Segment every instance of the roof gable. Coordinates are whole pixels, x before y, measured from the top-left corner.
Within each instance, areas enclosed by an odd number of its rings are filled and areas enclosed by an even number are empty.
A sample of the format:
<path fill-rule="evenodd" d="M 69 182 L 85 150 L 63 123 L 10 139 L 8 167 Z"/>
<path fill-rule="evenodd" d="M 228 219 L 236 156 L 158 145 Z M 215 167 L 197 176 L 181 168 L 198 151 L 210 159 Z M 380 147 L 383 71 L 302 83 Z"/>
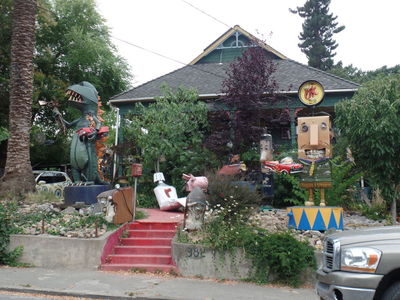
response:
<path fill-rule="evenodd" d="M 222 83 L 227 77 L 226 72 L 230 62 L 229 58 L 222 60 L 215 59 L 218 55 L 217 51 L 225 47 L 229 50 L 248 49 L 245 47 L 239 47 L 239 41 L 243 42 L 254 40 L 272 56 L 276 65 L 276 71 L 273 76 L 279 86 L 276 92 L 286 94 L 296 94 L 299 86 L 306 80 L 317 80 L 324 86 L 326 93 L 353 93 L 358 89 L 360 85 L 323 71 L 302 64 L 287 58 L 282 54 L 253 36 L 238 26 L 234 26 L 211 44 L 197 57 L 188 65 L 145 83 L 130 90 L 126 91 L 114 96 L 110 100 L 111 104 L 120 104 L 132 102 L 153 101 L 155 97 L 161 96 L 160 85 L 167 84 L 173 91 L 182 86 L 191 89 L 197 90 L 200 98 L 207 99 L 218 97 L 222 95 Z M 231 56 L 235 55 L 232 51 Z"/>
<path fill-rule="evenodd" d="M 189 65 L 194 65 L 198 63 L 207 62 L 217 62 L 215 61 L 207 61 L 207 57 L 212 55 L 214 51 L 215 52 L 219 50 L 222 54 L 221 50 L 226 49 L 234 49 L 234 55 L 240 54 L 243 51 L 252 43 L 256 42 L 255 43 L 266 50 L 269 53 L 277 58 L 286 59 L 286 56 L 285 56 L 273 48 L 256 37 L 252 35 L 240 27 L 237 25 L 227 31 L 205 49 L 202 53 L 189 63 Z"/>

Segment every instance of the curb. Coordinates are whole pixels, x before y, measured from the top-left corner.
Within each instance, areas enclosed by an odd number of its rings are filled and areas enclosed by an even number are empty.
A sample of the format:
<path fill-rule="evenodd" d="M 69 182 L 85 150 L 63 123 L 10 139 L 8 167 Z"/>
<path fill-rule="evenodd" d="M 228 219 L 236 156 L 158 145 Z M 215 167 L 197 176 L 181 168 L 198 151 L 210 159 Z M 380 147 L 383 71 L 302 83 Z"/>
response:
<path fill-rule="evenodd" d="M 8 288 L 0 287 L 0 291 L 10 292 L 14 292 L 26 294 L 39 294 L 51 296 L 65 296 L 79 298 L 101 299 L 126 300 L 163 300 L 171 300 L 171 298 L 156 298 L 128 296 L 121 296 L 103 295 L 89 294 L 79 293 L 67 292 L 53 291 L 37 289 L 15 288 Z"/>

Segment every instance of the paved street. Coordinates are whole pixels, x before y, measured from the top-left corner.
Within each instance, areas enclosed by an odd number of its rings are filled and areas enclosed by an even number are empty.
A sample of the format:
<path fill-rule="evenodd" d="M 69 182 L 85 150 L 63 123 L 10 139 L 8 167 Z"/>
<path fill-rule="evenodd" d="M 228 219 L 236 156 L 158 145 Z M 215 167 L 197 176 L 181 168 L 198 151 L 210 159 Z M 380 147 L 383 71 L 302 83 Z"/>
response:
<path fill-rule="evenodd" d="M 255 285 L 255 284 L 230 281 L 226 282 L 218 282 L 214 280 L 206 280 L 147 274 L 135 274 L 127 272 L 103 272 L 95 270 L 76 270 L 32 268 L 17 268 L 1 267 L 0 272 L 0 291 L 6 289 L 16 291 L 22 291 L 34 293 L 46 292 L 56 295 L 88 297 L 98 299 L 159 299 L 192 300 L 259 300 L 263 299 L 290 300 L 294 298 L 311 300 L 318 299 L 313 289 L 297 289 Z M 0 294 L 0 299 L 41 299 L 28 296 L 24 298 L 13 298 L 8 295 Z"/>

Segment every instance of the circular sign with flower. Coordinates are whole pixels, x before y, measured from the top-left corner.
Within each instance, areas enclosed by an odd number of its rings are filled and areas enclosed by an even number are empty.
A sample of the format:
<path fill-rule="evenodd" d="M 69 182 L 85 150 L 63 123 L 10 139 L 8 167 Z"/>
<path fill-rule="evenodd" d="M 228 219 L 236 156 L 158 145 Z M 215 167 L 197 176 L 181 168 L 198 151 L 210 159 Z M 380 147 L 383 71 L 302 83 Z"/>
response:
<path fill-rule="evenodd" d="M 299 88 L 298 93 L 299 98 L 302 103 L 307 106 L 315 106 L 321 103 L 324 97 L 324 89 L 322 85 L 318 82 L 313 80 L 303 82 Z"/>

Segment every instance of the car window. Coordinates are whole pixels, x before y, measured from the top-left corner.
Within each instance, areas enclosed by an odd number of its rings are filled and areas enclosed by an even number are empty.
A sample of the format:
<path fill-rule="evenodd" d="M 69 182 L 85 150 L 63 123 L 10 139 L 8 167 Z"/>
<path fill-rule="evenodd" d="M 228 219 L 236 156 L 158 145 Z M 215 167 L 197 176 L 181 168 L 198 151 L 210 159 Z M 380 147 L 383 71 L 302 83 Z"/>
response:
<path fill-rule="evenodd" d="M 49 184 L 50 183 L 58 183 L 67 181 L 67 180 L 65 176 L 66 175 L 54 173 L 51 174 L 47 173 L 42 173 L 36 180 L 36 182 L 44 181 Z"/>
<path fill-rule="evenodd" d="M 292 164 L 293 162 L 293 158 L 291 157 L 287 157 L 283 158 L 280 162 L 280 164 L 289 165 L 287 164 Z"/>

